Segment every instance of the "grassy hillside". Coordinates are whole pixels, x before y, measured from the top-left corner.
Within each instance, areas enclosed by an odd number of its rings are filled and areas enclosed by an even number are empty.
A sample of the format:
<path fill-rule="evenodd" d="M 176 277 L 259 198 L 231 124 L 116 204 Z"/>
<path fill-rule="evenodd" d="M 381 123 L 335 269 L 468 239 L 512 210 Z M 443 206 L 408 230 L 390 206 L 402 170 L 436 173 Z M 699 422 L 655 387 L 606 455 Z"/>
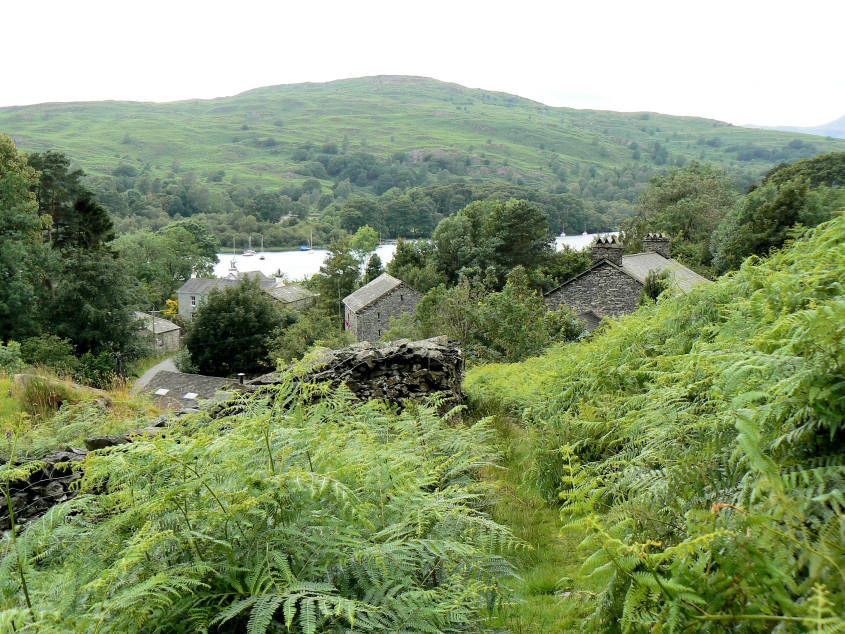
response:
<path fill-rule="evenodd" d="M 692 159 L 713 161 L 750 178 L 758 175 L 777 162 L 845 148 L 845 141 L 776 131 L 740 128 L 712 120 L 645 113 L 621 113 L 554 108 L 512 95 L 479 90 L 419 77 L 379 76 L 315 84 L 309 83 L 261 88 L 230 97 L 167 103 L 103 102 L 45 104 L 0 109 L 0 130 L 12 136 L 21 149 L 28 151 L 54 149 L 65 152 L 90 173 L 106 175 L 122 162 L 157 175 L 193 169 L 201 179 L 221 169 L 225 171 L 225 181 L 211 183 L 212 190 L 232 181 L 269 187 L 306 178 L 295 150 L 306 144 L 336 143 L 340 152 L 362 151 L 382 156 L 405 151 L 411 163 L 442 155 L 459 157 L 466 168 L 463 178 L 552 186 L 567 183 L 577 191 L 579 181 L 633 165 L 649 170 Z"/>

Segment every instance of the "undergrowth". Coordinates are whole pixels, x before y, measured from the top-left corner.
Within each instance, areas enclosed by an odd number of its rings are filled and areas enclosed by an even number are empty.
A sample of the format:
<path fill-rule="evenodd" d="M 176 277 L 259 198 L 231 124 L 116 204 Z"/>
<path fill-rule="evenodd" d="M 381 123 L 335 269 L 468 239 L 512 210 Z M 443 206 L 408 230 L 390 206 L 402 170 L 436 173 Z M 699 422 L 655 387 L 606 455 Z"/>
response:
<path fill-rule="evenodd" d="M 0 629 L 21 631 L 156 631 L 431 632 L 477 631 L 482 618 L 505 597 L 502 581 L 514 571 L 506 555 L 523 547 L 522 542 L 486 514 L 490 489 L 477 475 L 493 464 L 488 423 L 483 421 L 467 427 L 436 416 L 436 404 L 409 408 L 399 414 L 376 402 L 356 406 L 348 393 L 285 384 L 266 396 L 247 395 L 216 419 L 205 412 L 178 419 L 159 437 L 90 453 L 83 464 L 82 494 L 48 512 L 19 534 L 16 553 L 6 537 L 0 562 Z M 26 609 L 18 579 L 26 578 L 33 608 Z"/>
<path fill-rule="evenodd" d="M 562 346 L 541 357 L 517 364 L 481 366 L 470 371 L 464 386 L 476 404 L 494 404 L 516 415 L 543 440 L 528 470 L 549 501 L 560 495 L 563 533 L 581 536 L 582 565 L 575 584 L 598 593 L 582 595 L 594 631 L 844 631 L 845 606 L 845 375 L 845 216 L 840 214 L 766 260 L 750 258 L 737 273 L 678 298 L 662 297 L 657 303 L 602 327 L 588 341 Z"/>

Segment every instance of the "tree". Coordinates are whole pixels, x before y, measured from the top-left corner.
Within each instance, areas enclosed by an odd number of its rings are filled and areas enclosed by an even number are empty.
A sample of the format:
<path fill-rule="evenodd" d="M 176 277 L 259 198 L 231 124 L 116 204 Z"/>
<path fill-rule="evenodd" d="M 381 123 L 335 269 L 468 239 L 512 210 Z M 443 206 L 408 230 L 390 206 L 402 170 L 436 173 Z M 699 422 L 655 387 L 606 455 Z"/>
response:
<path fill-rule="evenodd" d="M 339 316 L 338 324 L 342 323 L 343 316 L 342 299 L 353 292 L 357 287 L 360 274 L 360 266 L 359 262 L 352 252 L 348 241 L 334 241 L 330 244 L 328 256 L 320 268 L 319 273 L 313 277 L 313 283 L 316 290 L 319 294 L 318 305 L 331 314 Z"/>
<path fill-rule="evenodd" d="M 293 311 L 286 311 L 283 317 L 286 321 L 274 334 L 268 344 L 270 350 L 269 357 L 271 363 L 275 364 L 279 363 L 283 364 L 300 359 L 314 346 L 323 346 L 335 349 L 348 345 L 351 341 L 349 334 L 339 328 L 336 320 L 332 314 L 317 308 L 313 308 L 305 312 Z"/>
<path fill-rule="evenodd" d="M 547 215 L 537 206 L 529 201 L 512 199 L 505 203 L 498 201 L 472 202 L 455 215 L 443 219 L 436 228 L 433 239 L 437 252 L 438 265 L 451 281 L 457 280 L 462 271 L 477 271 L 492 275 L 497 288 L 501 288 L 509 271 L 518 266 L 533 269 L 540 265 L 549 253 L 551 244 Z"/>
<path fill-rule="evenodd" d="M 39 219 L 37 199 L 32 190 L 38 183 L 38 174 L 28 163 L 27 158 L 17 150 L 10 137 L 0 134 L 0 341 L 37 334 L 38 326 L 38 291 L 43 273 L 43 266 L 47 254 L 40 237 L 42 224 Z"/>
<path fill-rule="evenodd" d="M 268 339 L 280 323 L 280 315 L 274 299 L 260 289 L 258 281 L 245 278 L 239 284 L 210 292 L 207 302 L 198 307 L 187 330 L 185 344 L 192 361 L 200 373 L 221 376 L 232 375 L 238 372 L 258 373 L 271 367 L 268 361 Z"/>
<path fill-rule="evenodd" d="M 369 254 L 376 250 L 378 243 L 378 233 L 371 227 L 366 225 L 359 228 L 355 233 L 350 240 L 350 249 L 359 261 L 363 264 Z"/>
<path fill-rule="evenodd" d="M 363 283 L 366 284 L 375 279 L 384 272 L 381 260 L 377 253 L 373 253 L 369 258 L 363 277 Z"/>
<path fill-rule="evenodd" d="M 45 324 L 50 333 L 73 341 L 78 355 L 90 351 L 97 353 L 103 350 L 132 353 L 135 340 L 131 307 L 133 303 L 131 293 L 132 281 L 113 252 L 105 248 L 93 249 L 63 249 L 58 265 L 51 272 L 52 290 L 45 307 Z"/>

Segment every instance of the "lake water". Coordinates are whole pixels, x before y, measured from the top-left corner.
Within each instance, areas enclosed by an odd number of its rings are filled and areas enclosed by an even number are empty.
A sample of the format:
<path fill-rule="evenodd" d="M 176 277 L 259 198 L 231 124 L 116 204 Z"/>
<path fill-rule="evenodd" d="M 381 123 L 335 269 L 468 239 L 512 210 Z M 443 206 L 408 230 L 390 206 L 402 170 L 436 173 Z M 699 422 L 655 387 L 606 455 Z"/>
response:
<path fill-rule="evenodd" d="M 244 256 L 238 253 L 234 258 L 238 271 L 259 271 L 271 277 L 280 271 L 290 281 L 301 280 L 318 272 L 321 265 L 328 255 L 328 251 L 323 249 L 313 249 L 309 251 L 296 250 L 277 252 L 259 252 L 254 256 Z M 559 251 L 565 245 L 576 250 L 581 250 L 589 246 L 596 234 L 563 236 L 555 238 L 555 246 Z M 218 262 L 214 270 L 215 277 L 225 277 L 229 272 L 233 257 L 231 253 L 218 253 Z M 396 248 L 396 244 L 385 244 L 378 247 L 376 251 L 384 265 L 391 261 Z M 259 258 L 262 254 L 266 257 L 263 261 Z"/>

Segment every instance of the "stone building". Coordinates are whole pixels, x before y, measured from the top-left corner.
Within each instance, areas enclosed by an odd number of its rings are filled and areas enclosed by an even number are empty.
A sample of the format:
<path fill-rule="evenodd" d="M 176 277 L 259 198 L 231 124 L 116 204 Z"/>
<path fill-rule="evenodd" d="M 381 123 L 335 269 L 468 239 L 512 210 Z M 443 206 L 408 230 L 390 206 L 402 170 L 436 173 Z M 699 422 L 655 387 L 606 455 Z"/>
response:
<path fill-rule="evenodd" d="M 257 278 L 261 289 L 266 291 L 281 285 L 275 278 L 269 277 L 258 271 L 243 272 L 233 271 L 224 278 L 192 278 L 176 291 L 180 316 L 187 321 L 191 320 L 197 307 L 206 301 L 211 291 L 215 289 L 221 290 L 229 286 L 235 285 L 244 278 Z"/>
<path fill-rule="evenodd" d="M 181 334 L 181 330 L 179 326 L 168 320 L 135 310 L 134 314 L 135 318 L 139 323 L 139 333 L 146 344 L 153 348 L 156 352 L 165 351 L 175 351 L 179 349 Z"/>
<path fill-rule="evenodd" d="M 595 328 L 603 317 L 631 313 L 637 309 L 646 277 L 653 271 L 658 274 L 666 272 L 672 285 L 683 292 L 687 292 L 697 285 L 708 280 L 669 257 L 670 239 L 662 234 L 648 234 L 643 240 L 644 252 L 630 255 L 623 255 L 624 246 L 620 238 L 613 236 L 599 236 L 591 246 L 592 262 L 590 267 L 544 295 L 547 306 L 554 310 L 562 305 L 570 306 L 585 322 L 588 329 Z"/>
<path fill-rule="evenodd" d="M 281 304 L 283 308 L 299 310 L 303 310 L 313 306 L 316 300 L 317 294 L 297 284 L 285 284 L 287 285 L 277 286 L 265 290 L 267 293 Z"/>
<path fill-rule="evenodd" d="M 377 341 L 389 327 L 391 318 L 398 317 L 405 312 L 414 312 L 423 295 L 402 281 L 385 273 L 343 299 L 345 310 L 345 328 L 353 334 L 357 341 Z"/>

